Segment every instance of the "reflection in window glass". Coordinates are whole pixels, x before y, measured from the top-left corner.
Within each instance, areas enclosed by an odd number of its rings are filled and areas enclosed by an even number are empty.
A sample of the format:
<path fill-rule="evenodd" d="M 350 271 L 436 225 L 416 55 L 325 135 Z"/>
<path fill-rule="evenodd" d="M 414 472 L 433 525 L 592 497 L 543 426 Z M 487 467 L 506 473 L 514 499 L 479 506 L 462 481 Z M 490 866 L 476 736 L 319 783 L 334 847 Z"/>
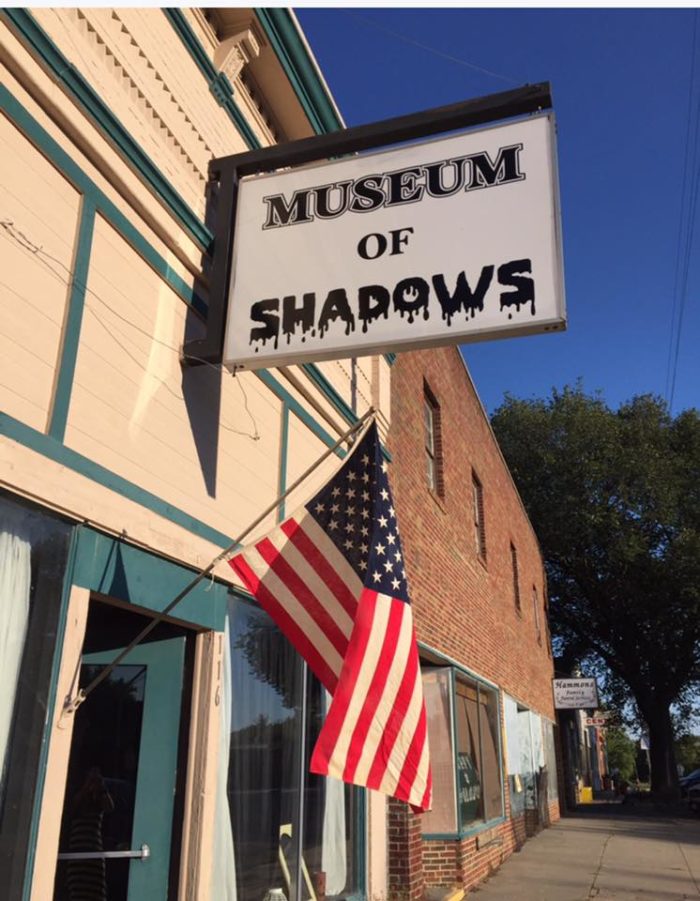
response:
<path fill-rule="evenodd" d="M 445 667 L 423 670 L 422 675 L 424 697 L 426 709 L 433 781 L 433 805 L 432 810 L 422 815 L 422 830 L 424 834 L 436 834 L 453 833 L 457 831 L 456 811 L 455 760 L 452 736 L 450 704 L 451 682 L 451 668 Z"/>
<path fill-rule="evenodd" d="M 484 811 L 482 781 L 480 771 L 480 759 L 479 720 L 476 687 L 457 681 L 456 689 L 455 708 L 457 743 L 457 766 L 458 800 L 462 828 L 484 818 Z"/>
<path fill-rule="evenodd" d="M 282 888 L 287 898 L 294 897 L 297 849 L 302 688 L 302 660 L 263 611 L 246 603 L 237 602 L 231 608 L 232 714 L 228 793 L 234 843 L 239 901 L 260 901 L 270 888 Z"/>
<path fill-rule="evenodd" d="M 0 869 L 3 873 L 3 899 L 21 898 L 28 839 L 36 787 L 39 757 L 45 722 L 60 610 L 64 575 L 72 526 L 35 509 L 21 505 L 6 495 L 0 495 L 0 646 L 3 650 L 0 656 L 0 837 Z"/>
<path fill-rule="evenodd" d="M 330 697 L 318 680 L 309 673 L 307 684 L 307 726 L 305 766 L 303 857 L 306 872 L 302 873 L 302 898 L 341 897 L 358 890 L 357 863 L 355 856 L 354 825 L 357 821 L 360 790 L 337 779 L 323 777 L 309 772 L 310 757 L 330 704 Z"/>
<path fill-rule="evenodd" d="M 484 788 L 484 814 L 486 821 L 495 818 L 502 816 L 502 797 L 501 774 L 499 755 L 499 716 L 497 695 L 493 692 L 487 691 L 479 686 L 479 710 L 482 753 L 482 762 L 481 769 Z"/>
<path fill-rule="evenodd" d="M 357 828 L 362 790 L 333 779 L 328 779 L 309 773 L 309 761 L 330 701 L 324 689 L 311 673 L 305 676 L 304 662 L 263 610 L 237 598 L 230 607 L 232 714 L 228 793 L 236 867 L 238 901 L 261 901 L 270 889 L 279 887 L 290 901 L 326 898 L 344 898 L 362 891 L 357 859 Z M 303 853 L 298 849 L 303 816 Z"/>
<path fill-rule="evenodd" d="M 518 714 L 521 772 L 524 796 L 524 805 L 526 809 L 532 810 L 537 808 L 536 782 L 536 774 L 534 762 L 532 736 L 531 713 L 526 709 L 521 709 Z"/>
<path fill-rule="evenodd" d="M 515 817 L 524 813 L 525 805 L 524 784 L 522 776 L 522 770 L 520 744 L 520 732 L 518 706 L 514 698 L 504 695 L 504 708 L 506 744 L 507 770 L 510 796 L 511 816 Z"/>

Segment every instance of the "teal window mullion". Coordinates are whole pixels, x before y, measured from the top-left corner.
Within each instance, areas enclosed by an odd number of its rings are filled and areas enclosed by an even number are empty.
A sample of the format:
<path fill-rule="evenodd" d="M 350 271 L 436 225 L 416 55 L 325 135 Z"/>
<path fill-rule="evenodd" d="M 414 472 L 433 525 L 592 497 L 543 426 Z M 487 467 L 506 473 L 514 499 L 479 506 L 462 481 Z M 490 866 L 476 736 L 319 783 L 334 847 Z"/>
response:
<path fill-rule="evenodd" d="M 84 194 L 82 201 L 80 220 L 67 309 L 58 364 L 58 376 L 54 391 L 53 403 L 48 428 L 48 435 L 61 442 L 64 440 L 77 360 L 78 349 L 83 317 L 89 266 L 95 225 L 96 207 L 93 201 Z"/>

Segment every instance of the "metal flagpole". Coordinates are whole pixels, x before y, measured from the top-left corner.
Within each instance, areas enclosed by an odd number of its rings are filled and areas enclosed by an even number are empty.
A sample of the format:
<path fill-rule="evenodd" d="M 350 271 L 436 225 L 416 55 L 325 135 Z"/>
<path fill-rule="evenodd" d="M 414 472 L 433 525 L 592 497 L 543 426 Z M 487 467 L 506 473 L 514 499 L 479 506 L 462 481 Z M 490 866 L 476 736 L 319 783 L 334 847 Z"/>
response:
<path fill-rule="evenodd" d="M 362 428 L 367 420 L 375 415 L 375 408 L 371 406 L 359 420 L 349 429 L 280 495 L 226 548 L 203 570 L 159 613 L 147 625 L 114 660 L 99 673 L 84 689 L 80 689 L 74 698 L 67 697 L 64 703 L 62 715 L 73 714 L 84 701 L 111 673 L 119 664 L 198 584 L 208 576 L 219 563 L 226 559 L 257 526 L 328 457 L 337 450 L 339 446 Z"/>

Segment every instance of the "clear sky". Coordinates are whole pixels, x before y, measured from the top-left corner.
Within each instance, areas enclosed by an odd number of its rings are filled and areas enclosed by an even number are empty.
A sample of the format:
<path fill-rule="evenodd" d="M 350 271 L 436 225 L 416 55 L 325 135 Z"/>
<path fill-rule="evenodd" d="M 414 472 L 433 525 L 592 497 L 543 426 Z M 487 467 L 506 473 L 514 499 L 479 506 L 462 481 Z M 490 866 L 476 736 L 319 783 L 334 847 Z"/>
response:
<path fill-rule="evenodd" d="M 346 123 L 356 125 L 546 80 L 551 82 L 557 121 L 568 328 L 565 334 L 518 338 L 465 346 L 463 350 L 482 401 L 492 413 L 507 391 L 519 397 L 540 397 L 581 378 L 586 391 L 600 389 L 613 408 L 636 394 L 652 393 L 669 398 L 685 270 L 688 274 L 675 377 L 673 412 L 700 405 L 700 226 L 689 244 L 687 226 L 678 240 L 683 204 L 688 218 L 691 196 L 697 193 L 698 154 L 693 171 L 684 176 L 689 118 L 692 125 L 689 148 L 691 163 L 699 138 L 695 129 L 700 95 L 700 33 L 695 36 L 695 9 L 523 9 L 334 7 L 295 10 Z"/>

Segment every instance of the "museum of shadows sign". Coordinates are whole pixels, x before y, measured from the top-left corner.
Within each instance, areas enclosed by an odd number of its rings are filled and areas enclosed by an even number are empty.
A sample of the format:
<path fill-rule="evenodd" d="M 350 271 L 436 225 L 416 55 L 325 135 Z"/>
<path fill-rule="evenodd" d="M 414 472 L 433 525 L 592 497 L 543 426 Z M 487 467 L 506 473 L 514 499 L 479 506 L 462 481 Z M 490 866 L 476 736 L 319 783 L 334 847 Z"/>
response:
<path fill-rule="evenodd" d="M 554 122 L 551 112 L 441 138 L 240 179 L 237 190 L 223 360 L 229 367 L 249 369 L 560 330 L 565 327 Z"/>

